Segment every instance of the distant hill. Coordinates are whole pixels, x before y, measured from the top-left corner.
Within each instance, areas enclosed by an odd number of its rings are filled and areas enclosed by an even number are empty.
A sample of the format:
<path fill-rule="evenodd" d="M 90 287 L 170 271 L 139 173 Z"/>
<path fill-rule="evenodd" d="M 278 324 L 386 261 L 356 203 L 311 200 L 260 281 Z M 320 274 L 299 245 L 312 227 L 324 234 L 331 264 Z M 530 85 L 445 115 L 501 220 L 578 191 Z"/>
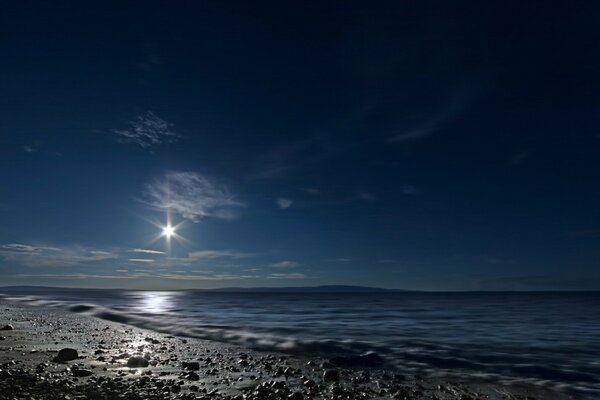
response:
<path fill-rule="evenodd" d="M 321 286 L 291 287 L 262 287 L 246 288 L 238 287 L 211 289 L 206 291 L 221 292 L 244 292 L 279 293 L 361 293 L 366 293 L 395 292 L 403 290 L 377 288 L 375 287 L 355 286 L 343 285 L 325 285 Z"/>

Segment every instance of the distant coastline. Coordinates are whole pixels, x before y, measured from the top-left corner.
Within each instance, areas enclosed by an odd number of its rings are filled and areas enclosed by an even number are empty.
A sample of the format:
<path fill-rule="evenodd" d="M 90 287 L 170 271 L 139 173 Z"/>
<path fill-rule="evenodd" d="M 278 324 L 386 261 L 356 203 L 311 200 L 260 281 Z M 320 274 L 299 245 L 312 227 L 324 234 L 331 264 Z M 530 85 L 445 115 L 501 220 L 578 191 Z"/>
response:
<path fill-rule="evenodd" d="M 6 291 L 10 292 L 15 291 L 46 291 L 51 290 L 55 291 L 59 290 L 72 291 L 111 291 L 109 290 L 122 291 L 175 292 L 179 291 L 186 292 L 195 291 L 199 292 L 232 293 L 383 293 L 438 293 L 442 294 L 463 293 L 599 293 L 600 289 L 590 290 L 592 289 L 578 290 L 569 289 L 513 290 L 454 290 L 450 291 L 436 290 L 422 290 L 382 288 L 365 286 L 347 285 L 292 286 L 278 287 L 239 287 L 205 288 L 163 289 L 164 288 L 150 289 L 104 288 L 67 287 L 61 286 L 14 285 L 13 285 L 8 286 L 0 286 L 0 291 Z"/>

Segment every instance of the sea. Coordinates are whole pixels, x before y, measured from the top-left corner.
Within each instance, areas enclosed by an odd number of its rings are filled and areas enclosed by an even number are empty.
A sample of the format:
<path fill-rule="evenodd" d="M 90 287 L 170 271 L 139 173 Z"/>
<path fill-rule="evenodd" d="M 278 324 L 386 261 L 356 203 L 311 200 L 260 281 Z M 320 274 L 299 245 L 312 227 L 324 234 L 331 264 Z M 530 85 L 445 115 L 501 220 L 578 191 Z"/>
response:
<path fill-rule="evenodd" d="M 0 287 L 0 299 L 24 303 L 32 306 L 57 308 L 170 334 L 236 344 L 255 349 L 324 357 L 351 356 L 374 352 L 381 356 L 387 365 L 399 373 L 415 374 L 423 376 L 486 380 L 512 384 L 528 384 L 581 395 L 587 398 L 600 398 L 600 292 L 472 292 L 450 293 L 415 292 L 296 292 L 292 290 L 280 292 L 152 291 L 61 289 L 13 290 L 3 292 Z"/>

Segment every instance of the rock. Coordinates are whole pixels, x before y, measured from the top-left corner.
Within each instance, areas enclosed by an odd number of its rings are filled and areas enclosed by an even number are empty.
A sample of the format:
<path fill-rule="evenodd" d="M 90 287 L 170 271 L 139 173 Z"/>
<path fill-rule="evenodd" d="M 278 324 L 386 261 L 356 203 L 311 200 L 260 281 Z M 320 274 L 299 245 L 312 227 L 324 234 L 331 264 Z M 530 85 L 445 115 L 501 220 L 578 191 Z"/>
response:
<path fill-rule="evenodd" d="M 336 385 L 331 388 L 331 392 L 334 397 L 339 397 L 343 395 L 344 393 L 344 391 L 340 386 Z"/>
<path fill-rule="evenodd" d="M 6 325 L 0 329 L 0 330 L 5 331 L 14 330 L 14 329 L 13 325 L 9 324 Z"/>
<path fill-rule="evenodd" d="M 298 392 L 294 392 L 288 396 L 288 399 L 291 400 L 303 400 L 304 397 L 302 393 Z"/>
<path fill-rule="evenodd" d="M 53 360 L 55 362 L 65 362 L 74 360 L 78 358 L 79 356 L 77 350 L 76 350 L 72 348 L 64 348 L 59 351 L 57 355 Z"/>
<path fill-rule="evenodd" d="M 73 369 L 72 372 L 73 376 L 78 377 L 87 377 L 93 375 L 93 373 L 91 370 L 83 369 Z"/>
<path fill-rule="evenodd" d="M 315 381 L 311 379 L 307 379 L 303 381 L 303 384 L 308 387 L 315 387 L 317 385 Z"/>
<path fill-rule="evenodd" d="M 182 365 L 184 369 L 186 369 L 194 371 L 198 371 L 200 368 L 200 364 L 197 362 L 183 362 Z"/>
<path fill-rule="evenodd" d="M 198 381 L 200 378 L 198 374 L 194 372 L 190 372 L 184 377 L 189 380 Z"/>
<path fill-rule="evenodd" d="M 358 356 L 335 357 L 329 360 L 331 364 L 342 367 L 373 367 L 381 365 L 384 361 L 383 358 L 376 353 L 372 352 L 368 352 Z"/>
<path fill-rule="evenodd" d="M 133 356 L 128 359 L 127 363 L 127 367 L 133 368 L 148 367 L 149 363 L 149 361 L 145 358 L 141 356 Z"/>
<path fill-rule="evenodd" d="M 330 369 L 328 370 L 326 370 L 323 374 L 323 380 L 326 381 L 338 381 L 340 378 L 340 374 L 338 370 Z"/>

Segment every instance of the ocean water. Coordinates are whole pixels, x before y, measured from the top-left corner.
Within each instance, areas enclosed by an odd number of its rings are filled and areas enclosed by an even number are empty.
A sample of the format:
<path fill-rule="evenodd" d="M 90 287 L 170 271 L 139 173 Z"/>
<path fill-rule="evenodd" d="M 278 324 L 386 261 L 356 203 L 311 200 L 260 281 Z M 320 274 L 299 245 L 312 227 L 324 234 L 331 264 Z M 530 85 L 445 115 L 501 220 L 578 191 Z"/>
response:
<path fill-rule="evenodd" d="M 375 351 L 400 372 L 428 375 L 486 379 L 511 383 L 526 383 L 600 398 L 600 292 L 518 293 L 428 293 L 412 292 L 390 293 L 231 293 L 198 291 L 158 292 L 99 290 L 40 290 L 28 293 L 10 292 L 1 296 L 6 300 L 24 302 L 30 305 L 45 307 L 56 307 L 171 334 L 239 344 L 258 349 L 327 356 L 360 354 L 369 351 Z"/>

